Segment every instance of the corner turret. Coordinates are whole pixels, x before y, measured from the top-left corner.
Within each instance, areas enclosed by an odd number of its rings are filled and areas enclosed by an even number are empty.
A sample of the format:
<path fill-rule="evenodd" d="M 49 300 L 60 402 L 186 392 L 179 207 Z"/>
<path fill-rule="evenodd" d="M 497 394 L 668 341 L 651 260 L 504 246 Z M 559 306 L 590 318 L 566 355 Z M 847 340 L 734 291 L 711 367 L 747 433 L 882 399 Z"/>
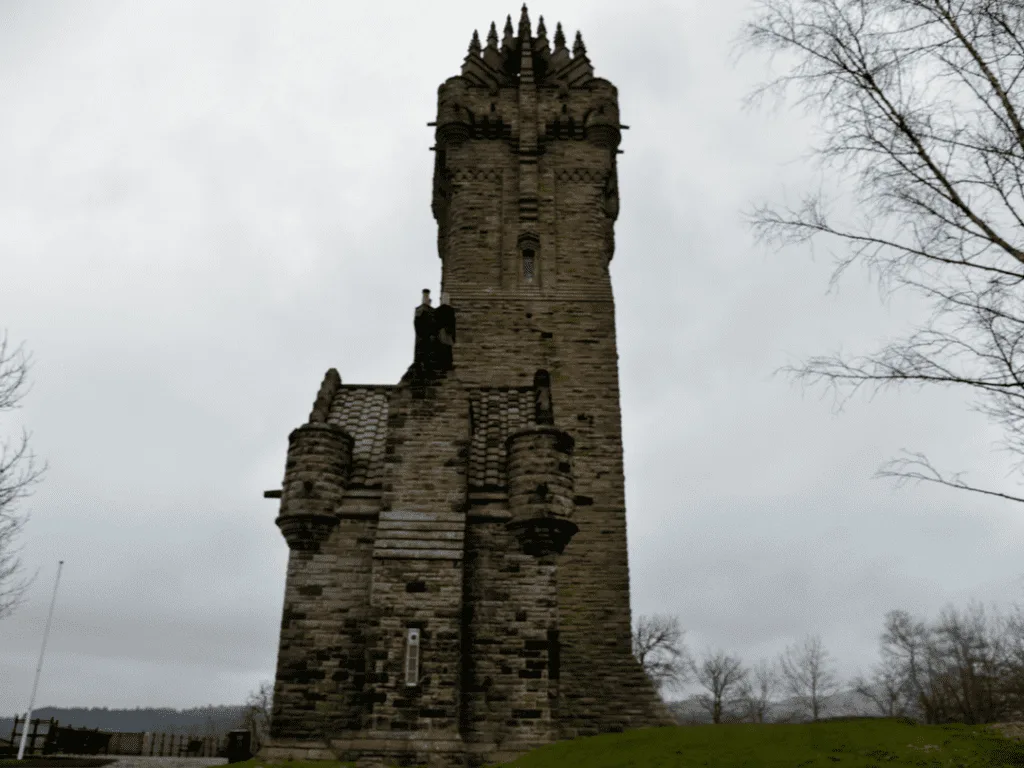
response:
<path fill-rule="evenodd" d="M 307 423 L 294 430 L 290 434 L 279 516 L 275 521 L 291 549 L 297 551 L 316 551 L 339 521 L 337 510 L 348 484 L 351 467 L 353 437 L 341 427 L 327 422 L 330 405 L 342 384 L 338 372 L 332 368 L 327 371 Z"/>
<path fill-rule="evenodd" d="M 535 425 L 517 430 L 507 438 L 507 455 L 509 510 L 512 516 L 506 527 L 515 534 L 524 553 L 540 557 L 562 553 L 579 527 L 572 521 L 575 509 L 572 458 L 575 441 L 571 435 L 555 427 L 550 392 L 550 376 L 542 370 L 535 374 Z"/>

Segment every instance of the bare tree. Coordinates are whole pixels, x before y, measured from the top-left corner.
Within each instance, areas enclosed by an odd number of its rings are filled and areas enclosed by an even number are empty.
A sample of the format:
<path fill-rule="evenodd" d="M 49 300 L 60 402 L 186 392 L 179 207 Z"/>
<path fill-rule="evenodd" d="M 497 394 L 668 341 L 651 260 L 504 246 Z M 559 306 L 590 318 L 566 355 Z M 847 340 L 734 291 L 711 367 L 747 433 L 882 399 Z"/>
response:
<path fill-rule="evenodd" d="M 22 602 L 31 579 L 24 576 L 17 541 L 29 516 L 18 509 L 18 503 L 29 494 L 33 485 L 39 481 L 45 468 L 36 464 L 35 458 L 29 447 L 28 435 L 24 430 L 18 442 L 3 441 L 0 445 L 0 619 L 10 615 Z M 22 346 L 12 348 L 5 332 L 0 338 L 0 413 L 17 409 L 27 390 L 29 360 Z"/>
<path fill-rule="evenodd" d="M 999 618 L 989 618 L 981 604 L 973 604 L 963 611 L 951 607 L 943 611 L 933 628 L 934 652 L 940 661 L 938 682 L 950 715 L 959 721 L 971 724 L 995 722 L 1006 713 L 1003 681 L 1007 668 L 1006 647 Z"/>
<path fill-rule="evenodd" d="M 1024 71 L 1024 4 L 1009 0 L 758 0 L 758 11 L 741 36 L 741 45 L 783 54 L 791 66 L 751 95 L 752 104 L 771 91 L 781 96 L 795 88 L 799 104 L 820 115 L 823 140 L 815 152 L 823 165 L 845 173 L 845 186 L 854 190 L 858 216 L 837 216 L 819 192 L 793 208 L 756 207 L 749 218 L 761 241 L 777 245 L 823 240 L 839 247 L 833 284 L 854 261 L 867 265 L 885 290 L 904 288 L 923 297 L 933 310 L 930 318 L 903 338 L 862 357 L 819 356 L 786 370 L 808 383 L 823 383 L 837 395 L 837 405 L 859 388 L 910 384 L 957 388 L 1002 429 L 1004 446 L 1019 464 L 1024 462 L 1024 302 L 1019 286 L 1024 277 Z M 1023 502 L 1024 497 L 979 488 L 935 468 L 924 454 L 909 452 L 881 468 L 878 475 L 905 481 L 926 481 Z"/>
<path fill-rule="evenodd" d="M 265 743 L 270 733 L 270 729 L 273 695 L 273 683 L 269 681 L 262 681 L 257 689 L 249 694 L 244 712 L 242 727 L 247 728 L 251 736 L 251 751 L 255 755 Z"/>
<path fill-rule="evenodd" d="M 751 668 L 739 688 L 739 699 L 742 705 L 746 718 L 755 723 L 764 723 L 771 705 L 778 691 L 780 682 L 777 666 L 768 660 L 762 659 Z"/>
<path fill-rule="evenodd" d="M 908 716 L 913 700 L 909 678 L 903 664 L 894 656 L 883 657 L 881 662 L 874 667 L 869 677 L 857 676 L 851 681 L 854 692 L 870 703 L 878 714 L 883 717 Z"/>
<path fill-rule="evenodd" d="M 1024 719 L 1024 608 L 1016 604 L 1013 611 L 1002 620 L 1004 659 L 1005 663 L 1001 682 L 1005 700 L 1005 708 L 1009 719 L 1018 720 Z"/>
<path fill-rule="evenodd" d="M 715 724 L 721 723 L 724 716 L 728 714 L 728 707 L 733 701 L 733 697 L 740 689 L 747 675 L 739 658 L 728 654 L 723 650 L 713 651 L 709 649 L 705 652 L 700 660 L 692 662 L 692 670 L 697 681 L 707 692 L 696 697 L 699 703 L 707 710 Z"/>
<path fill-rule="evenodd" d="M 1019 606 L 1015 614 L 1004 616 L 995 610 L 990 616 L 980 604 L 973 604 L 962 611 L 949 606 L 931 625 L 912 617 L 903 610 L 887 613 L 881 647 L 883 664 L 892 669 L 893 678 L 905 681 L 907 713 L 919 716 L 929 723 L 959 722 L 970 723 L 988 723 L 1015 716 L 1024 704 L 1024 621 Z"/>
<path fill-rule="evenodd" d="M 931 683 L 934 678 L 934 654 L 931 647 L 931 633 L 924 621 L 913 617 L 906 611 L 894 610 L 887 614 L 884 621 L 884 630 L 880 639 L 882 663 L 898 669 L 906 682 L 909 708 L 913 713 L 921 716 L 928 722 L 935 722 L 935 709 L 937 705 Z"/>
<path fill-rule="evenodd" d="M 684 643 L 685 631 L 681 629 L 677 618 L 665 615 L 639 616 L 632 638 L 633 654 L 651 680 L 659 691 L 677 689 L 687 683 L 690 666 L 689 655 Z"/>
<path fill-rule="evenodd" d="M 838 680 L 832 668 L 830 656 L 819 635 L 810 635 L 802 643 L 788 646 L 779 658 L 779 667 L 783 684 L 788 693 L 797 699 L 805 713 L 809 713 L 813 720 L 817 721 L 823 709 L 824 700 L 838 692 Z"/>

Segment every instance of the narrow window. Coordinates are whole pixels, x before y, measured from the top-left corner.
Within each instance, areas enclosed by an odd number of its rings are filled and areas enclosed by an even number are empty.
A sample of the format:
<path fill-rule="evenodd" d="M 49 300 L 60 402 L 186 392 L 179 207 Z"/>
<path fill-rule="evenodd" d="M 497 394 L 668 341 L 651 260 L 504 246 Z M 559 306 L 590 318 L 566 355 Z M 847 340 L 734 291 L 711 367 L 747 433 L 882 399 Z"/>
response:
<path fill-rule="evenodd" d="M 535 269 L 535 255 L 533 249 L 523 249 L 523 274 L 524 282 L 528 283 L 532 283 L 534 279 Z"/>
<path fill-rule="evenodd" d="M 405 671 L 405 681 L 407 686 L 414 686 L 418 685 L 419 670 L 419 652 L 420 630 L 416 628 L 409 628 L 407 632 L 407 641 Z"/>

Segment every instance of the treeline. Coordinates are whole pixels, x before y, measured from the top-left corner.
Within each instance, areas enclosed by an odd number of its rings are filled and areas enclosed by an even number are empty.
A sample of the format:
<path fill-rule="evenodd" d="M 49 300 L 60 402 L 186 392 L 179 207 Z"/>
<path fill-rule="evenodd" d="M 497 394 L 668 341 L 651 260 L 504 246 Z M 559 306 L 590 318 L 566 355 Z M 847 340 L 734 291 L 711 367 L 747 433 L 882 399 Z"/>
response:
<path fill-rule="evenodd" d="M 880 661 L 868 678 L 857 678 L 853 687 L 874 705 L 881 714 L 914 716 L 928 723 L 962 722 L 971 724 L 996 722 L 1019 718 L 1024 710 L 1024 613 L 1018 605 L 1011 613 L 987 612 L 976 603 L 963 610 L 948 608 L 933 622 L 916 617 L 905 611 L 893 611 L 887 614 L 880 642 Z"/>
<path fill-rule="evenodd" d="M 148 732 L 203 736 L 219 735 L 243 725 L 246 706 L 210 706 L 179 710 L 168 708 L 142 708 L 128 709 L 43 707 L 33 711 L 33 719 L 55 719 L 63 726 L 93 728 L 107 731 L 124 732 Z M 0 738 L 8 737 L 13 727 L 14 720 L 13 716 L 0 720 Z"/>
<path fill-rule="evenodd" d="M 687 648 L 677 619 L 666 616 L 641 616 L 632 636 L 634 654 L 663 696 L 696 686 L 701 692 L 671 706 L 681 720 L 721 722 L 769 722 L 811 720 L 852 715 L 911 718 L 931 724 L 956 722 L 978 724 L 1024 719 L 1024 611 L 1017 605 L 1008 614 L 975 603 L 964 609 L 949 607 L 931 621 L 899 609 L 886 614 L 880 639 L 879 661 L 868 673 L 843 682 L 836 673 L 834 660 L 816 634 L 786 648 L 778 657 L 747 665 L 739 656 L 722 649 L 707 649 L 697 657 Z"/>

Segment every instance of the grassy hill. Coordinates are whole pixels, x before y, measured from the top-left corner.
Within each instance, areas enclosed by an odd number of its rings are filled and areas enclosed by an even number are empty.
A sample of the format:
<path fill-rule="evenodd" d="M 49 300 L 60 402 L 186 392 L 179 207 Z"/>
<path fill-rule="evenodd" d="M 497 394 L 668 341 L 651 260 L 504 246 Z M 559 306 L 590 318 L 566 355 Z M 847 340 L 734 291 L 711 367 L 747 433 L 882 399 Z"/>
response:
<path fill-rule="evenodd" d="M 1003 738 L 985 726 L 924 726 L 893 720 L 859 719 L 802 724 L 747 724 L 668 727 L 597 736 L 549 745 L 502 766 L 508 768 L 813 768 L 1019 768 L 1024 765 L 1024 743 Z M 345 764 L 292 762 L 288 768 L 339 768 Z M 257 761 L 236 764 L 234 768 L 260 768 Z"/>
<path fill-rule="evenodd" d="M 923 726 L 892 720 L 860 719 L 802 724 L 748 724 L 687 726 L 641 730 L 558 743 L 535 751 L 507 765 L 507 768 L 552 768 L 569 765 L 590 768 L 693 768 L 705 766 L 712 768 L 873 768 L 908 766 L 972 768 L 1024 767 L 1024 743 L 1008 741 L 982 726 Z"/>

